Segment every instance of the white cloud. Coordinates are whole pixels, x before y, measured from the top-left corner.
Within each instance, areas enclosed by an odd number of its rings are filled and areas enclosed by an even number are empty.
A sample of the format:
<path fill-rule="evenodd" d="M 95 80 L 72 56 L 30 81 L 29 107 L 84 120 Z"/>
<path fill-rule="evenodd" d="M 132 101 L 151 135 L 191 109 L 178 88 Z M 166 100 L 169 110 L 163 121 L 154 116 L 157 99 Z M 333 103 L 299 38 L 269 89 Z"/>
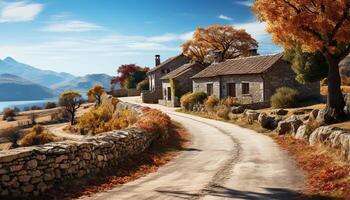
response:
<path fill-rule="evenodd" d="M 239 0 L 234 2 L 236 3 L 236 4 L 245 6 L 250 7 L 255 3 L 251 0 Z"/>
<path fill-rule="evenodd" d="M 282 50 L 281 48 L 277 46 L 272 42 L 270 34 L 266 32 L 266 23 L 257 21 L 248 21 L 250 22 L 242 23 L 237 23 L 232 25 L 237 29 L 245 29 L 252 37 L 258 41 L 259 45 L 259 52 L 262 54 L 268 54 L 272 53 L 281 52 Z"/>
<path fill-rule="evenodd" d="M 0 23 L 11 22 L 21 22 L 30 21 L 34 20 L 37 15 L 42 11 L 43 7 L 43 5 L 38 3 L 31 3 L 27 1 L 18 1 L 14 2 L 0 2 Z"/>
<path fill-rule="evenodd" d="M 233 19 L 229 17 L 222 14 L 221 14 L 217 17 L 220 19 L 231 21 Z"/>
<path fill-rule="evenodd" d="M 183 41 L 190 40 L 192 38 L 193 32 L 189 32 L 187 33 L 182 34 L 178 34 L 168 33 L 163 35 L 150 37 L 146 39 L 147 41 L 154 42 L 162 42 L 179 41 Z"/>
<path fill-rule="evenodd" d="M 83 32 L 90 31 L 103 30 L 104 28 L 95 24 L 88 22 L 81 21 L 77 20 L 70 20 L 68 21 L 63 21 L 53 22 L 47 26 L 41 29 L 42 31 L 51 32 Z"/>

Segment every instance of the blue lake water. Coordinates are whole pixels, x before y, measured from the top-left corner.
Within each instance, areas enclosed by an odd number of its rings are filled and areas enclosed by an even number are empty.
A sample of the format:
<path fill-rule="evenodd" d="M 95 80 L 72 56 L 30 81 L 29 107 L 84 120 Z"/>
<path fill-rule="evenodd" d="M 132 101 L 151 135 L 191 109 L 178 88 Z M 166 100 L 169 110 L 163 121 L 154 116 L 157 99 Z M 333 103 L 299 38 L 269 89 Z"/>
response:
<path fill-rule="evenodd" d="M 57 98 L 53 98 L 49 99 L 38 100 L 26 101 L 0 101 L 0 113 L 4 108 L 9 107 L 17 107 L 21 109 L 22 111 L 25 107 L 36 106 L 43 106 L 46 102 L 50 101 L 51 102 L 57 102 Z"/>

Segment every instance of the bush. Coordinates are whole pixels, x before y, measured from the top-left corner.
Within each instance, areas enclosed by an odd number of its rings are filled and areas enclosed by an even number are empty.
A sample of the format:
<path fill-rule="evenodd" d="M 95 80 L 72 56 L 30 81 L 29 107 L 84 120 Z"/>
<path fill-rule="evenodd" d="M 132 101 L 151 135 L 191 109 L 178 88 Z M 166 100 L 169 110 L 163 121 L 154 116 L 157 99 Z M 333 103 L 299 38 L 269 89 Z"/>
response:
<path fill-rule="evenodd" d="M 142 81 L 137 84 L 136 89 L 140 91 L 149 90 L 149 81 L 150 80 L 146 79 Z"/>
<path fill-rule="evenodd" d="M 56 141 L 56 137 L 53 135 L 47 132 L 42 126 L 38 125 L 36 125 L 26 134 L 20 142 L 22 146 L 28 146 L 39 145 L 48 143 Z"/>
<path fill-rule="evenodd" d="M 138 120 L 135 114 L 128 110 L 125 110 L 114 113 L 115 107 L 113 104 L 113 102 L 103 101 L 102 105 L 98 107 L 93 108 L 91 111 L 84 114 L 80 117 L 77 125 L 80 130 L 80 134 L 85 134 L 89 133 L 92 134 L 96 134 L 113 130 L 125 128 L 133 124 Z"/>
<path fill-rule="evenodd" d="M 41 110 L 42 108 L 42 107 L 34 105 L 32 106 L 31 106 L 30 110 Z"/>
<path fill-rule="evenodd" d="M 224 119 L 229 119 L 230 109 L 231 108 L 227 106 L 222 104 L 222 105 L 217 106 L 215 107 L 216 113 L 217 116 Z"/>
<path fill-rule="evenodd" d="M 286 87 L 281 87 L 280 89 L 279 87 L 271 98 L 271 104 L 273 108 L 291 108 L 297 106 L 298 99 L 299 95 L 298 91 L 297 91 L 294 89 Z"/>
<path fill-rule="evenodd" d="M 12 119 L 16 116 L 16 113 L 14 109 L 8 108 L 6 108 L 4 109 L 2 115 L 3 113 L 3 118 L 2 118 L 3 120 Z"/>
<path fill-rule="evenodd" d="M 50 115 L 52 121 L 61 122 L 68 122 L 70 119 L 71 118 L 69 112 L 68 112 L 64 109 L 60 109 Z"/>
<path fill-rule="evenodd" d="M 186 110 L 192 110 L 193 106 L 196 104 L 203 104 L 206 98 L 207 98 L 207 94 L 203 92 L 194 92 L 192 93 L 188 93 L 184 95 L 180 98 L 181 107 L 185 109 Z"/>
<path fill-rule="evenodd" d="M 58 105 L 54 102 L 46 102 L 44 106 L 45 109 L 50 109 L 58 107 L 56 106 Z"/>
<path fill-rule="evenodd" d="M 21 134 L 20 136 L 20 131 L 18 127 L 7 127 L 9 128 L 2 129 L 0 132 L 1 132 L 0 137 L 6 138 L 6 139 L 12 143 L 14 148 L 16 148 L 18 146 L 17 142 L 20 138 Z"/>
<path fill-rule="evenodd" d="M 237 106 L 239 105 L 237 98 L 233 97 L 229 97 L 225 98 L 224 100 L 222 100 L 221 104 L 228 106 L 228 107 Z"/>
<path fill-rule="evenodd" d="M 219 100 L 216 96 L 209 96 L 205 102 L 204 105 L 207 112 L 213 112 L 215 107 L 216 106 L 218 105 L 220 101 Z"/>

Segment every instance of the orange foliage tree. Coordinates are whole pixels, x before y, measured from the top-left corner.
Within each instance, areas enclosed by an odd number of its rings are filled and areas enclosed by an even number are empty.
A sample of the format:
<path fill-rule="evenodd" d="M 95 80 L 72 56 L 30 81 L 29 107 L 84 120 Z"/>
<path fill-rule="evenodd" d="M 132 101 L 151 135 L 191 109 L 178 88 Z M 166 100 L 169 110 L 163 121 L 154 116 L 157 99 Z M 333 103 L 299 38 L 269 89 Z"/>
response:
<path fill-rule="evenodd" d="M 258 47 L 257 41 L 251 37 L 252 36 L 242 29 L 236 29 L 231 26 L 226 26 L 214 25 L 206 28 L 198 28 L 193 34 L 193 38 L 182 45 L 182 49 L 184 54 L 192 59 L 193 61 L 204 62 L 206 57 L 210 52 L 219 51 L 222 53 L 224 59 L 235 58 L 241 56 L 247 56 L 250 50 Z"/>
<path fill-rule="evenodd" d="M 327 76 L 329 89 L 328 92 L 327 105 L 324 118 L 327 123 L 344 120 L 345 119 L 344 108 L 345 104 L 341 90 L 341 82 L 339 72 L 339 63 L 350 51 L 350 18 L 349 13 L 350 3 L 346 0 L 256 0 L 253 6 L 253 10 L 259 19 L 267 23 L 267 31 L 272 34 L 272 38 L 274 42 L 281 45 L 286 49 L 290 48 L 296 43 L 301 44 L 303 50 L 307 52 L 321 52 L 327 60 L 329 67 Z"/>

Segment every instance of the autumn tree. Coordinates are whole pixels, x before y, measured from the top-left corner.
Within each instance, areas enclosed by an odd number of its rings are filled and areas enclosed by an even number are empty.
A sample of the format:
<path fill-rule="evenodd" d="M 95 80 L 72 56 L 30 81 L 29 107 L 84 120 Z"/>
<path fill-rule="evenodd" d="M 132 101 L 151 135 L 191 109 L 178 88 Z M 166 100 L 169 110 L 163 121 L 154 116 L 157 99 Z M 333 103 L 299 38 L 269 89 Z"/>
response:
<path fill-rule="evenodd" d="M 247 56 L 250 49 L 254 49 L 258 47 L 257 41 L 250 36 L 244 29 L 236 29 L 231 26 L 213 25 L 206 28 L 197 28 L 193 35 L 192 40 L 185 42 L 182 46 L 183 53 L 191 58 L 195 61 L 204 62 L 206 57 L 211 53 L 217 51 L 221 52 L 224 59 L 228 59 L 235 58 L 241 56 Z"/>
<path fill-rule="evenodd" d="M 74 125 L 76 111 L 81 105 L 83 101 L 80 93 L 76 91 L 66 91 L 61 94 L 59 98 L 59 105 L 63 107 L 66 111 L 70 113 L 71 120 L 71 125 Z"/>
<path fill-rule="evenodd" d="M 310 52 L 321 52 L 327 60 L 328 66 L 327 80 L 328 82 L 328 91 L 327 104 L 324 118 L 326 123 L 330 123 L 343 120 L 346 118 L 344 111 L 345 104 L 341 90 L 341 82 L 339 72 L 339 62 L 349 54 L 350 50 L 350 32 L 349 13 L 350 3 L 346 0 L 256 0 L 253 6 L 253 10 L 261 21 L 267 22 L 267 31 L 272 34 L 272 38 L 274 42 L 281 45 L 286 49 L 290 48 L 293 44 L 297 43 L 301 44 L 301 48 L 305 51 Z"/>
<path fill-rule="evenodd" d="M 118 76 L 114 77 L 111 81 L 111 84 L 120 83 L 123 88 L 131 89 L 132 88 L 136 88 L 137 84 L 142 81 L 147 77 L 147 72 L 150 70 L 147 67 L 143 68 L 134 64 L 125 64 L 120 66 L 119 65 L 117 72 L 118 72 Z"/>
<path fill-rule="evenodd" d="M 285 50 L 284 59 L 290 62 L 293 70 L 296 74 L 296 80 L 303 84 L 315 82 L 320 81 L 327 77 L 328 69 L 328 64 L 325 58 L 322 53 L 318 52 L 311 53 L 303 51 L 300 45 L 296 45 L 291 48 Z"/>
<path fill-rule="evenodd" d="M 87 95 L 90 101 L 95 101 L 97 106 L 101 105 L 102 99 L 102 95 L 106 93 L 105 90 L 105 89 L 102 85 L 96 84 L 87 92 Z"/>

